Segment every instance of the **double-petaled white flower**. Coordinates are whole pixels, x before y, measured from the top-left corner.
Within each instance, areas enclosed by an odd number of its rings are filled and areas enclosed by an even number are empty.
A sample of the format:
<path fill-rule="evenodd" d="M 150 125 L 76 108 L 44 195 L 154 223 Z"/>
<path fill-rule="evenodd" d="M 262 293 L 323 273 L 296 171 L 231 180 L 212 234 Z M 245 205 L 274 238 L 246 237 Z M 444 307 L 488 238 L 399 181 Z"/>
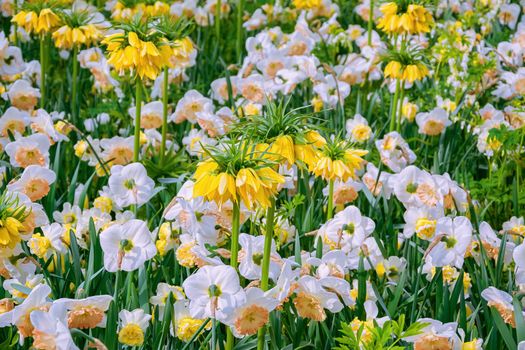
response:
<path fill-rule="evenodd" d="M 222 265 L 217 266 L 204 266 L 195 273 L 186 279 L 183 284 L 184 292 L 190 300 L 189 307 L 192 317 L 201 319 L 209 317 L 214 318 L 220 321 L 224 321 L 229 319 L 238 306 L 242 305 L 246 298 L 244 290 L 241 288 L 238 274 L 233 267 Z"/>
<path fill-rule="evenodd" d="M 109 180 L 109 188 L 112 193 L 117 204 L 122 207 L 127 207 L 131 205 L 140 206 L 148 202 L 154 193 L 154 181 L 148 177 L 145 167 L 139 163 L 133 163 L 126 166 L 116 165 L 111 168 L 111 174 Z"/>
<path fill-rule="evenodd" d="M 157 250 L 153 241 L 152 236 L 144 221 L 134 219 L 121 224 L 114 224 L 100 233 L 100 241 L 101 247 L 104 253 L 104 265 L 107 271 L 111 272 L 115 272 L 119 270 L 128 271 L 136 270 L 155 255 Z"/>

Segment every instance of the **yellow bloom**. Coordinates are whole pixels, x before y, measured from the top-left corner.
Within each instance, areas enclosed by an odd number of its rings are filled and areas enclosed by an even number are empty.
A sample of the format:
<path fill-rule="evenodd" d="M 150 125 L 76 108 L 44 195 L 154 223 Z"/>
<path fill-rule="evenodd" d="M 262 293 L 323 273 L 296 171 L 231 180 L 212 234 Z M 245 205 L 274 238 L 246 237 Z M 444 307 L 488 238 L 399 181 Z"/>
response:
<path fill-rule="evenodd" d="M 32 253 L 36 255 L 36 256 L 40 258 L 44 258 L 46 255 L 48 251 L 51 246 L 51 242 L 50 241 L 47 237 L 39 235 L 40 234 L 33 234 L 31 239 L 29 240 L 28 245 Z"/>
<path fill-rule="evenodd" d="M 112 64 L 120 73 L 127 71 L 136 71 L 137 75 L 142 79 L 145 77 L 154 80 L 163 68 L 170 65 L 170 58 L 173 53 L 172 48 L 167 43 L 155 43 L 151 41 L 142 41 L 134 31 L 126 33 L 117 33 L 108 36 L 101 42 L 107 45 L 107 51 L 109 52 L 108 63 Z"/>
<path fill-rule="evenodd" d="M 271 147 L 269 151 L 271 154 L 276 155 L 282 158 L 287 161 L 292 166 L 295 162 L 294 142 L 291 136 L 287 135 L 281 135 L 276 138 Z"/>
<path fill-rule="evenodd" d="M 0 249 L 2 246 L 6 246 L 12 249 L 15 245 L 21 241 L 20 232 L 23 228 L 23 224 L 18 220 L 12 217 L 8 217 L 0 221 Z"/>
<path fill-rule="evenodd" d="M 311 9 L 320 7 L 321 4 L 321 0 L 293 0 L 294 6 L 298 9 Z"/>
<path fill-rule="evenodd" d="M 402 78 L 403 72 L 401 63 L 397 61 L 390 61 L 386 66 L 384 72 L 385 78 L 399 79 Z"/>
<path fill-rule="evenodd" d="M 84 45 L 88 47 L 99 40 L 102 34 L 100 30 L 95 25 L 91 24 L 87 24 L 74 28 L 72 28 L 66 25 L 62 26 L 52 34 L 52 36 L 55 42 L 55 46 L 61 49 L 69 50 L 76 46 Z"/>
<path fill-rule="evenodd" d="M 385 68 L 384 72 L 385 78 L 400 79 L 412 83 L 417 80 L 421 80 L 426 77 L 429 73 L 428 69 L 425 65 L 421 63 L 417 63 L 405 65 L 397 61 L 393 60 L 388 63 Z"/>
<path fill-rule="evenodd" d="M 44 8 L 38 14 L 34 11 L 21 11 L 12 18 L 12 22 L 15 23 L 29 33 L 35 33 L 37 34 L 48 33 L 52 31 L 59 26 L 60 22 L 60 18 L 49 8 Z"/>
<path fill-rule="evenodd" d="M 415 4 L 411 4 L 406 8 L 406 12 L 399 12 L 399 7 L 394 1 L 381 5 L 380 10 L 383 15 L 378 22 L 378 28 L 389 34 L 413 34 L 428 33 L 431 27 L 434 23 L 431 13 L 423 6 Z"/>
<path fill-rule="evenodd" d="M 196 181 L 194 186 L 193 193 L 193 197 L 204 196 L 207 200 L 216 202 L 220 206 L 228 201 L 237 202 L 240 198 L 248 208 L 253 208 L 256 204 L 265 208 L 270 205 L 270 197 L 277 193 L 277 185 L 285 181 L 283 177 L 274 170 L 268 166 L 256 167 L 255 168 L 247 167 L 239 169 L 235 175 L 228 172 L 219 172 L 219 165 L 213 159 L 200 162 L 194 175 Z"/>
<path fill-rule="evenodd" d="M 111 198 L 104 196 L 99 196 L 94 200 L 93 205 L 94 207 L 99 209 L 103 212 L 108 213 L 110 213 L 113 207 L 113 202 Z"/>
<path fill-rule="evenodd" d="M 131 346 L 139 346 L 143 344 L 144 340 L 144 332 L 139 325 L 133 323 L 129 323 L 123 327 L 119 332 L 118 337 L 119 342 L 126 345 Z"/>
<path fill-rule="evenodd" d="M 361 169 L 366 162 L 361 157 L 369 152 L 365 150 L 351 149 L 345 141 L 332 141 L 323 147 L 318 153 L 317 159 L 312 166 L 311 171 L 317 176 L 329 181 L 338 179 L 342 181 L 346 181 L 350 178 L 356 178 L 356 171 Z"/>
<path fill-rule="evenodd" d="M 177 333 L 176 331 L 177 338 L 185 342 L 188 342 L 202 325 L 205 320 L 190 318 L 192 317 L 185 317 L 177 321 Z"/>

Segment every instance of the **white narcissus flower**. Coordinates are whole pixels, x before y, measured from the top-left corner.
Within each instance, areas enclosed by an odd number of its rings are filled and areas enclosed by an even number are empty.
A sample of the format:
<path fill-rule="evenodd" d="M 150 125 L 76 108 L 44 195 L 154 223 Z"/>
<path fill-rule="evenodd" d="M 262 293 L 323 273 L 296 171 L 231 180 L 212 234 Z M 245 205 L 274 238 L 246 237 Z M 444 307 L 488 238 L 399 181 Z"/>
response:
<path fill-rule="evenodd" d="M 427 257 L 431 259 L 433 265 L 439 267 L 448 265 L 452 265 L 458 268 L 462 267 L 467 248 L 469 247 L 472 241 L 472 225 L 468 218 L 460 216 L 455 218 L 445 217 L 438 219 L 436 227 L 436 237 L 437 243 L 431 247 Z"/>
<path fill-rule="evenodd" d="M 50 145 L 49 138 L 43 134 L 38 133 L 25 137 L 20 137 L 14 141 L 9 143 L 5 147 L 5 151 L 9 157 L 11 165 L 15 167 L 20 167 L 25 168 L 31 165 L 49 166 L 49 151 Z"/>
<path fill-rule="evenodd" d="M 356 114 L 353 119 L 348 119 L 346 122 L 346 126 L 347 136 L 352 142 L 356 142 L 361 143 L 368 141 L 372 136 L 372 130 L 368 124 L 368 121 L 359 114 Z"/>
<path fill-rule="evenodd" d="M 525 221 L 523 217 L 517 217 L 513 216 L 509 221 L 504 222 L 502 227 L 504 231 L 514 235 L 521 236 L 525 236 Z"/>
<path fill-rule="evenodd" d="M 204 319 L 200 319 L 192 317 L 189 308 L 189 301 L 185 299 L 186 300 L 179 300 L 174 303 L 173 312 L 174 310 L 174 321 L 170 326 L 170 334 L 185 342 L 189 342 L 205 321 Z M 205 327 L 206 331 L 210 329 L 212 325 L 212 322 L 208 322 Z"/>
<path fill-rule="evenodd" d="M 278 300 L 281 304 L 285 302 L 293 291 L 294 282 L 299 278 L 300 268 L 292 269 L 293 263 L 288 260 L 284 260 L 281 269 L 279 276 L 273 288 L 266 292 L 266 295 L 270 296 Z"/>
<path fill-rule="evenodd" d="M 344 252 L 340 250 L 331 250 L 322 256 L 322 258 L 320 259 L 313 257 L 306 260 L 306 264 L 317 267 L 316 273 L 318 278 L 322 278 L 332 276 L 337 277 L 344 278 L 347 270 L 346 267 L 348 258 Z"/>
<path fill-rule="evenodd" d="M 35 349 L 75 350 L 79 349 L 74 343 L 69 329 L 67 325 L 66 309 L 63 304 L 58 303 L 54 303 L 48 312 L 37 310 L 31 312 L 30 317 L 31 322 L 34 328 L 32 333 L 33 339 L 33 345 Z"/>
<path fill-rule="evenodd" d="M 47 299 L 51 291 L 51 289 L 48 285 L 40 284 L 32 289 L 31 293 L 26 297 L 22 303 L 18 305 L 12 310 L 6 313 L 0 315 L 0 327 L 6 327 L 4 326 L 14 325 L 18 328 L 18 332 L 20 336 L 20 343 L 23 343 L 24 338 L 31 336 L 34 328 L 30 318 L 31 311 L 40 310 L 47 310 L 50 303 Z"/>
<path fill-rule="evenodd" d="M 60 223 L 53 223 L 42 227 L 42 235 L 34 234 L 28 242 L 28 246 L 33 254 L 41 258 L 48 258 L 53 251 L 63 254 L 67 253 L 68 249 L 64 242 L 64 236 L 65 234 L 69 235 L 69 230 L 65 230 Z"/>
<path fill-rule="evenodd" d="M 416 122 L 419 128 L 419 133 L 424 135 L 435 136 L 442 134 L 445 130 L 447 126 L 451 125 L 452 123 L 448 118 L 448 113 L 444 109 L 440 108 L 436 108 L 431 111 L 427 113 L 418 113 L 416 116 Z"/>
<path fill-rule="evenodd" d="M 104 253 L 104 266 L 107 271 L 111 272 L 115 272 L 119 270 L 128 271 L 134 271 L 143 265 L 145 261 L 150 260 L 157 252 L 152 236 L 144 221 L 134 219 L 121 224 L 115 223 L 100 233 L 100 241 L 101 247 Z"/>
<path fill-rule="evenodd" d="M 36 105 L 40 97 L 40 93 L 39 89 L 33 88 L 27 80 L 19 79 L 15 83 L 11 85 L 7 93 L 10 101 L 13 106 L 18 108 L 24 110 L 32 111 Z"/>
<path fill-rule="evenodd" d="M 67 320 L 69 328 L 90 329 L 97 327 L 106 327 L 106 313 L 113 298 L 111 295 L 98 295 L 96 296 L 92 296 L 82 299 L 71 299 L 65 298 L 57 300 L 54 302 L 67 310 Z"/>
<path fill-rule="evenodd" d="M 185 293 L 190 300 L 190 311 L 193 318 L 205 318 L 210 317 L 222 321 L 226 320 L 230 317 L 237 307 L 243 303 L 246 297 L 244 291 L 240 285 L 239 277 L 235 269 L 229 266 L 221 265 L 217 266 L 205 266 L 200 269 L 194 274 L 190 276 L 184 281 L 183 286 Z"/>
<path fill-rule="evenodd" d="M 319 96 L 324 103 L 330 107 L 334 107 L 339 103 L 344 106 L 344 100 L 349 96 L 350 92 L 350 85 L 342 81 L 336 80 L 332 75 L 328 75 L 321 82 L 316 84 L 313 89 L 315 93 Z"/>
<path fill-rule="evenodd" d="M 269 320 L 269 314 L 276 308 L 279 303 L 279 301 L 266 295 L 260 288 L 248 288 L 246 291 L 246 301 L 236 309 L 229 320 L 225 321 L 226 324 L 230 325 L 234 335 L 239 338 L 245 336 L 256 334 L 258 330 L 266 324 Z"/>
<path fill-rule="evenodd" d="M 158 283 L 157 288 L 156 294 L 150 298 L 150 303 L 154 306 L 158 307 L 159 313 L 159 317 L 162 319 L 167 300 L 171 293 L 173 298 L 176 301 L 184 299 L 184 294 L 182 288 L 178 286 L 173 286 L 166 283 Z"/>
<path fill-rule="evenodd" d="M 354 206 L 347 206 L 344 210 L 339 212 L 319 229 L 319 235 L 325 244 L 326 248 L 335 249 L 341 249 L 346 252 L 354 248 L 360 247 L 366 238 L 371 235 L 375 228 L 375 224 L 374 221 L 367 217 L 363 216 L 358 208 Z"/>
<path fill-rule="evenodd" d="M 515 278 L 516 283 L 521 285 L 525 285 L 525 242 L 515 248 L 513 252 L 513 259 L 516 265 Z"/>
<path fill-rule="evenodd" d="M 326 309 L 334 313 L 341 311 L 343 306 L 337 295 L 324 289 L 321 282 L 317 279 L 311 276 L 303 276 L 298 281 L 298 287 L 295 293 L 295 297 L 293 301 L 299 315 L 299 316 L 321 322 L 326 319 Z"/>
<path fill-rule="evenodd" d="M 389 167 L 393 171 L 397 173 L 404 169 L 408 165 L 414 163 L 417 158 L 415 154 L 410 148 L 408 144 L 398 132 L 394 131 L 385 135 L 384 138 L 375 142 L 376 147 L 379 151 L 382 163 Z"/>
<path fill-rule="evenodd" d="M 460 349 L 461 341 L 457 334 L 457 323 L 453 322 L 447 323 L 443 323 L 440 321 L 427 318 L 419 319 L 417 322 L 421 324 L 426 324 L 421 333 L 417 335 L 404 338 L 404 340 L 414 344 L 415 349 L 430 349 L 434 348 L 443 349 Z"/>
<path fill-rule="evenodd" d="M 423 206 L 434 207 L 443 203 L 443 196 L 434 178 L 429 173 L 414 166 L 408 166 L 399 173 L 392 176 L 390 180 L 396 196 L 407 208 L 412 206 L 419 207 Z"/>
<path fill-rule="evenodd" d="M 403 233 L 403 238 L 408 239 L 412 237 L 415 232 L 419 238 L 425 240 L 429 240 L 433 239 L 436 232 L 437 219 L 438 219 L 444 216 L 443 207 L 437 206 L 432 208 L 424 207 L 409 207 L 403 215 L 405 222 Z"/>
<path fill-rule="evenodd" d="M 26 111 L 20 110 L 18 108 L 10 106 L 4 113 L 0 118 L 0 137 L 9 137 L 9 133 L 16 135 L 15 133 L 24 134 L 26 128 L 29 124 L 31 120 L 30 114 Z"/>
<path fill-rule="evenodd" d="M 116 165 L 111 168 L 111 174 L 109 180 L 109 188 L 112 193 L 117 204 L 122 207 L 127 207 L 131 205 L 135 205 L 140 206 L 148 202 L 154 192 L 154 181 L 148 177 L 145 167 L 139 163 L 133 163 L 125 166 Z"/>
<path fill-rule="evenodd" d="M 124 310 L 119 311 L 120 329 L 118 335 L 118 339 L 120 343 L 130 346 L 141 346 L 144 341 L 144 334 L 148 326 L 151 319 L 151 315 L 147 314 L 141 309 L 136 309 L 132 311 Z"/>
<path fill-rule="evenodd" d="M 142 106 L 140 113 L 141 113 L 140 127 L 144 129 L 153 129 L 161 127 L 163 122 L 163 105 L 161 101 L 155 101 L 146 104 Z M 136 107 L 132 107 L 127 110 L 134 122 L 136 113 Z"/>
<path fill-rule="evenodd" d="M 482 291 L 481 294 L 482 298 L 487 301 L 487 305 L 495 309 L 500 315 L 504 322 L 508 324 L 514 328 L 516 328 L 516 324 L 514 310 L 513 300 L 512 296 L 508 293 L 491 286 Z M 525 312 L 522 311 L 522 314 L 525 315 Z"/>
<path fill-rule="evenodd" d="M 176 107 L 175 112 L 168 119 L 176 123 L 180 123 L 186 120 L 195 125 L 197 118 L 196 113 L 201 112 L 213 112 L 213 101 L 210 99 L 205 97 L 200 93 L 196 90 L 190 90 L 185 93 L 184 97 L 179 100 Z"/>
<path fill-rule="evenodd" d="M 51 184 L 55 182 L 56 178 L 56 174 L 51 170 L 46 167 L 43 167 L 39 165 L 29 165 L 23 172 L 20 178 L 16 181 L 10 183 L 7 187 L 9 191 L 17 192 L 21 192 L 25 194 L 33 201 L 39 200 L 46 196 L 49 192 Z"/>
<path fill-rule="evenodd" d="M 482 222 L 479 226 L 479 240 L 476 238 L 473 239 L 471 253 L 478 264 L 483 262 L 483 257 L 481 253 L 480 243 L 484 250 L 485 256 L 489 259 L 497 261 L 500 255 L 500 250 L 502 241 L 487 222 Z M 503 260 L 505 264 L 510 264 L 513 258 L 520 254 L 515 252 L 517 248 L 515 243 L 511 241 L 511 237 L 508 237 L 505 243 Z M 519 265 L 516 260 L 516 280 L 523 280 L 517 283 L 525 283 L 525 274 L 523 277 L 519 277 L 525 270 L 520 269 Z M 525 269 L 525 265 L 521 264 L 521 266 Z"/>
<path fill-rule="evenodd" d="M 262 262 L 263 258 L 265 237 L 263 235 L 257 236 L 252 236 L 244 233 L 239 235 L 239 243 L 241 247 L 239 254 L 240 259 L 239 268 L 239 273 L 244 277 L 250 280 L 260 279 L 262 272 Z M 269 274 L 269 278 L 273 280 L 278 274 L 280 269 L 278 263 L 270 259 Z M 272 239 L 270 256 L 274 259 L 279 259 L 276 250 L 274 241 Z"/>

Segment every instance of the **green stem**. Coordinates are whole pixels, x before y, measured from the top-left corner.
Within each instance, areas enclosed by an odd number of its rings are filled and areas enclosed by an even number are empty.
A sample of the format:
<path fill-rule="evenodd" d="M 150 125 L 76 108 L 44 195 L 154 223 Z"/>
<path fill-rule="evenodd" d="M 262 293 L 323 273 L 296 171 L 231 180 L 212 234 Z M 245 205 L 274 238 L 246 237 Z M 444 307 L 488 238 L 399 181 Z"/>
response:
<path fill-rule="evenodd" d="M 72 85 L 71 108 L 71 113 L 73 124 L 78 125 L 77 114 L 77 102 L 78 98 L 77 94 L 78 94 L 77 90 L 78 78 L 78 58 L 77 60 L 78 52 L 78 46 L 75 45 L 73 52 L 73 60 L 72 65 L 73 63 L 72 76 Z"/>
<path fill-rule="evenodd" d="M 220 36 L 221 18 L 220 20 L 221 10 L 221 0 L 217 0 L 215 8 L 215 28 L 217 43 L 219 47 Z"/>
<path fill-rule="evenodd" d="M 399 100 L 400 80 L 398 79 L 397 78 L 396 83 L 395 91 L 391 107 L 391 113 L 390 128 L 390 132 L 394 131 L 396 122 L 396 117 L 398 98 Z"/>
<path fill-rule="evenodd" d="M 238 264 L 238 244 L 240 229 L 240 208 L 239 199 L 233 205 L 233 211 L 232 224 L 231 237 L 230 250 L 231 254 L 230 261 L 230 266 L 237 270 Z M 228 326 L 227 331 L 227 335 L 226 350 L 232 350 L 234 346 L 234 338 L 230 328 Z"/>
<path fill-rule="evenodd" d="M 136 82 L 136 89 L 135 93 L 136 93 L 135 101 L 136 109 L 135 117 L 134 134 L 134 149 L 133 162 L 139 162 L 140 144 L 140 134 L 141 116 L 142 94 L 142 82 L 137 75 Z"/>
<path fill-rule="evenodd" d="M 217 333 L 216 326 L 216 319 L 212 319 L 212 334 L 211 345 L 211 349 L 214 350 L 216 349 L 216 331 Z"/>
<path fill-rule="evenodd" d="M 400 85 L 400 91 L 399 104 L 398 113 L 396 117 L 396 129 L 399 133 L 400 129 L 402 120 L 402 113 L 404 94 L 404 82 L 402 81 Z"/>
<path fill-rule="evenodd" d="M 242 26 L 243 22 L 244 2 L 244 0 L 238 0 L 237 13 L 237 23 L 236 50 L 238 61 L 241 62 L 243 43 L 243 30 Z"/>
<path fill-rule="evenodd" d="M 40 103 L 40 107 L 44 109 L 45 108 L 46 96 L 46 84 L 45 86 L 46 80 L 45 78 L 46 74 L 46 57 L 45 59 L 46 45 L 45 34 L 40 35 L 40 64 L 41 68 L 40 89 L 41 96 Z"/>
<path fill-rule="evenodd" d="M 266 225 L 264 245 L 263 260 L 262 267 L 261 288 L 263 291 L 267 291 L 269 286 L 269 270 L 271 254 L 271 248 L 273 239 L 274 229 L 275 205 L 275 199 L 272 197 L 270 206 L 267 211 L 266 220 Z M 258 343 L 257 350 L 264 350 L 266 328 L 264 325 L 258 332 Z"/>
<path fill-rule="evenodd" d="M 14 32 L 14 36 L 15 46 L 19 46 L 18 30 L 18 26 L 15 22 L 13 26 Z M 17 14 L 18 12 L 18 0 L 15 0 L 14 3 L 14 12 L 12 13 Z"/>
<path fill-rule="evenodd" d="M 334 180 L 329 180 L 329 194 L 328 198 L 327 215 L 327 220 L 330 220 L 333 216 L 333 200 L 334 184 Z"/>
<path fill-rule="evenodd" d="M 163 119 L 162 130 L 161 132 L 162 136 L 160 150 L 160 165 L 162 166 L 164 163 L 166 148 L 166 141 L 168 122 L 167 118 L 168 116 L 168 68 L 166 67 L 164 68 L 163 85 Z"/>
<path fill-rule="evenodd" d="M 368 34 L 367 38 L 368 46 L 371 46 L 372 40 L 372 30 L 373 26 L 374 10 L 374 0 L 371 0 L 370 3 L 369 15 L 368 26 Z"/>

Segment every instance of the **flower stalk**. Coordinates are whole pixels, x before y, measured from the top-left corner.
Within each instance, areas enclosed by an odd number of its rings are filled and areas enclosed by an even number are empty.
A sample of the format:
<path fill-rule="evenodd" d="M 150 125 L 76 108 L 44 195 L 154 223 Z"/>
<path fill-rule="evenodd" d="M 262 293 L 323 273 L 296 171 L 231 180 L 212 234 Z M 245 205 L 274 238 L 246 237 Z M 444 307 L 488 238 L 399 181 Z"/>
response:
<path fill-rule="evenodd" d="M 142 81 L 137 75 L 136 79 L 135 94 L 136 94 L 135 98 L 136 110 L 135 118 L 134 133 L 134 147 L 133 162 L 139 162 L 140 142 L 140 134 L 141 116 L 142 94 Z"/>
<path fill-rule="evenodd" d="M 333 206 L 334 184 L 334 180 L 332 179 L 333 180 L 329 180 L 329 194 L 328 198 L 327 215 L 327 220 L 330 220 L 333 216 Z"/>
<path fill-rule="evenodd" d="M 79 46 L 75 45 L 73 50 L 72 65 L 73 63 L 72 74 L 72 85 L 71 108 L 71 114 L 73 123 L 77 125 L 78 117 L 77 113 L 78 109 L 77 103 L 78 99 L 78 72 L 79 68 L 78 55 L 78 47 Z"/>
<path fill-rule="evenodd" d="M 169 87 L 168 78 L 168 68 L 164 66 L 163 73 L 164 73 L 163 78 L 163 95 L 162 99 L 163 105 L 163 120 L 162 124 L 161 135 L 160 158 L 160 162 L 161 166 L 164 164 L 166 149 L 167 125 L 168 123 L 167 116 L 168 118 L 168 85 Z"/>
<path fill-rule="evenodd" d="M 269 286 L 269 268 L 270 264 L 271 254 L 272 241 L 274 232 L 275 210 L 275 199 L 272 197 L 270 206 L 267 210 L 266 221 L 265 235 L 263 257 L 262 267 L 261 288 L 263 291 L 267 291 Z M 264 326 L 258 330 L 258 341 L 257 350 L 264 350 L 264 343 L 265 339 L 266 327 Z"/>
<path fill-rule="evenodd" d="M 40 37 L 40 67 L 41 71 L 40 84 L 40 94 L 41 92 L 40 107 L 44 109 L 45 109 L 46 97 L 46 45 L 46 41 L 45 34 L 41 34 Z"/>
<path fill-rule="evenodd" d="M 231 237 L 230 250 L 231 254 L 230 261 L 230 266 L 237 270 L 238 264 L 238 250 L 239 246 L 238 241 L 239 241 L 240 225 L 240 203 L 238 198 L 233 204 L 232 228 L 231 233 Z M 226 350 L 232 350 L 234 346 L 234 337 L 229 327 L 227 330 L 227 335 Z"/>
<path fill-rule="evenodd" d="M 390 131 L 391 132 L 395 130 L 396 124 L 396 117 L 397 107 L 400 91 L 400 79 L 396 79 L 396 85 L 394 95 L 392 102 L 391 108 Z"/>

